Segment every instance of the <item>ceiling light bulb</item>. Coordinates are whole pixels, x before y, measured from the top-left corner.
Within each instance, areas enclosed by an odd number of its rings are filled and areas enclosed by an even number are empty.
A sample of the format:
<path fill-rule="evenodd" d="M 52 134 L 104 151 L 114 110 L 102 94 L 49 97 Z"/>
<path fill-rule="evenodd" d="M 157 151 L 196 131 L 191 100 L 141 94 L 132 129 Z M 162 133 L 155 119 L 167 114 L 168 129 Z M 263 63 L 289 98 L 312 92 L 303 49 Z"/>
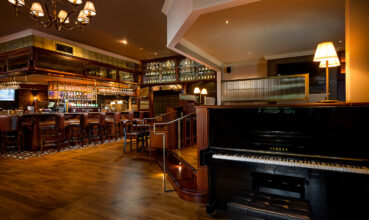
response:
<path fill-rule="evenodd" d="M 34 2 L 31 7 L 31 14 L 33 14 L 37 17 L 43 17 L 44 15 L 44 14 L 41 4 L 37 2 Z"/>
<path fill-rule="evenodd" d="M 79 5 L 82 4 L 82 0 L 68 0 L 69 2 L 75 5 Z"/>
<path fill-rule="evenodd" d="M 128 43 L 126 39 L 123 39 L 121 42 L 126 45 Z"/>
<path fill-rule="evenodd" d="M 89 23 L 89 19 L 86 15 L 83 10 L 81 10 L 77 19 L 80 23 L 85 24 Z"/>
<path fill-rule="evenodd" d="M 229 24 L 229 20 L 226 20 L 225 23 L 228 24 Z"/>
<path fill-rule="evenodd" d="M 61 9 L 58 15 L 58 17 L 60 21 L 60 23 L 69 23 L 69 18 L 67 18 L 67 14 L 68 15 L 66 11 L 62 10 Z"/>
<path fill-rule="evenodd" d="M 87 16 L 88 17 L 94 16 L 96 15 L 96 11 L 94 5 L 91 1 L 87 1 L 84 8 L 84 12 Z"/>
<path fill-rule="evenodd" d="M 24 6 L 25 4 L 24 0 L 17 0 L 19 1 L 15 0 L 7 0 L 12 4 L 18 6 Z"/>

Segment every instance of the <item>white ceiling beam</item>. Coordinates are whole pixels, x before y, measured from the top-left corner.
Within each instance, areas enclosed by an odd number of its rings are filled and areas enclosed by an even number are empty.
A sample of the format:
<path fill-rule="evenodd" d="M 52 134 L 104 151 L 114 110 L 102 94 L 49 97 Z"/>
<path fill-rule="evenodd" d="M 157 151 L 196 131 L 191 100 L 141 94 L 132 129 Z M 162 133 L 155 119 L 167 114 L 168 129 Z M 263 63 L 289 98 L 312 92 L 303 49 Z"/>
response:
<path fill-rule="evenodd" d="M 166 0 L 163 7 L 163 11 L 167 16 L 167 47 L 172 50 L 178 52 L 179 49 L 176 46 L 182 42 L 182 46 L 184 46 L 188 49 L 194 49 L 194 53 L 198 52 L 201 50 L 192 44 L 193 45 L 188 46 L 190 42 L 184 44 L 183 37 L 184 35 L 195 22 L 200 15 L 212 12 L 242 5 L 260 1 L 261 0 Z M 212 59 L 211 64 L 207 64 L 216 70 L 221 66 L 222 66 L 221 62 L 205 52 L 201 51 L 199 57 L 203 57 L 204 59 L 197 59 L 195 60 L 201 63 L 205 60 L 211 61 Z M 181 51 L 180 54 L 185 55 L 183 56 L 194 57 L 186 52 Z"/>

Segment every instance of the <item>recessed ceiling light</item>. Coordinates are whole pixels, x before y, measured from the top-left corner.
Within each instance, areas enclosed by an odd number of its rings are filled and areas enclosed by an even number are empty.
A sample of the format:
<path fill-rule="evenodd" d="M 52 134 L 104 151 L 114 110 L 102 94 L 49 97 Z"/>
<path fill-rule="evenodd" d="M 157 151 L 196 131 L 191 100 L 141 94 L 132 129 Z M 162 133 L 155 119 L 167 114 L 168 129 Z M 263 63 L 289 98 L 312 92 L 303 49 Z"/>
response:
<path fill-rule="evenodd" d="M 121 43 L 127 45 L 128 43 L 129 42 L 125 39 L 124 39 L 120 41 Z"/>
<path fill-rule="evenodd" d="M 226 20 L 225 23 L 228 24 L 229 24 L 229 20 Z"/>

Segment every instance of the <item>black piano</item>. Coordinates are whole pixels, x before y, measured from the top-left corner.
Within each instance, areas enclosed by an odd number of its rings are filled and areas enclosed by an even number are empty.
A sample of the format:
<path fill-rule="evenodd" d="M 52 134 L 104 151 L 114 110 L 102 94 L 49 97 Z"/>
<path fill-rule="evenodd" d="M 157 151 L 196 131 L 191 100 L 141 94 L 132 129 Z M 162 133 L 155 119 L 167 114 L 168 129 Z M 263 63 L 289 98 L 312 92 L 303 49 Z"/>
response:
<path fill-rule="evenodd" d="M 209 148 L 200 152 L 200 164 L 208 167 L 208 182 L 209 198 L 207 206 L 207 212 L 212 213 L 217 210 L 226 211 L 228 202 L 242 190 L 248 190 L 302 199 L 310 203 L 312 219 L 369 219 L 369 106 L 295 106 L 220 108 L 208 108 L 209 126 Z"/>

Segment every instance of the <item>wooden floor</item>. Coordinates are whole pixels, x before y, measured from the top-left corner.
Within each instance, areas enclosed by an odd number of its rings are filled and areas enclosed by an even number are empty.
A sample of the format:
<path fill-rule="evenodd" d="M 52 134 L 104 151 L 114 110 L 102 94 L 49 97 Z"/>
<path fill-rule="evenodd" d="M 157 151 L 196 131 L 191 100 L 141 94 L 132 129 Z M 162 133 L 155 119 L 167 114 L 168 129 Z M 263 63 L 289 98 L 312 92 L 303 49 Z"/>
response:
<path fill-rule="evenodd" d="M 149 158 L 145 153 L 122 153 L 122 141 L 95 146 L 22 161 L 12 160 L 0 160 L 0 219 L 129 219 L 211 219 L 206 214 L 204 205 L 188 202 L 180 199 L 175 192 L 164 193 L 162 189 L 162 175 L 160 169 L 154 160 Z"/>

